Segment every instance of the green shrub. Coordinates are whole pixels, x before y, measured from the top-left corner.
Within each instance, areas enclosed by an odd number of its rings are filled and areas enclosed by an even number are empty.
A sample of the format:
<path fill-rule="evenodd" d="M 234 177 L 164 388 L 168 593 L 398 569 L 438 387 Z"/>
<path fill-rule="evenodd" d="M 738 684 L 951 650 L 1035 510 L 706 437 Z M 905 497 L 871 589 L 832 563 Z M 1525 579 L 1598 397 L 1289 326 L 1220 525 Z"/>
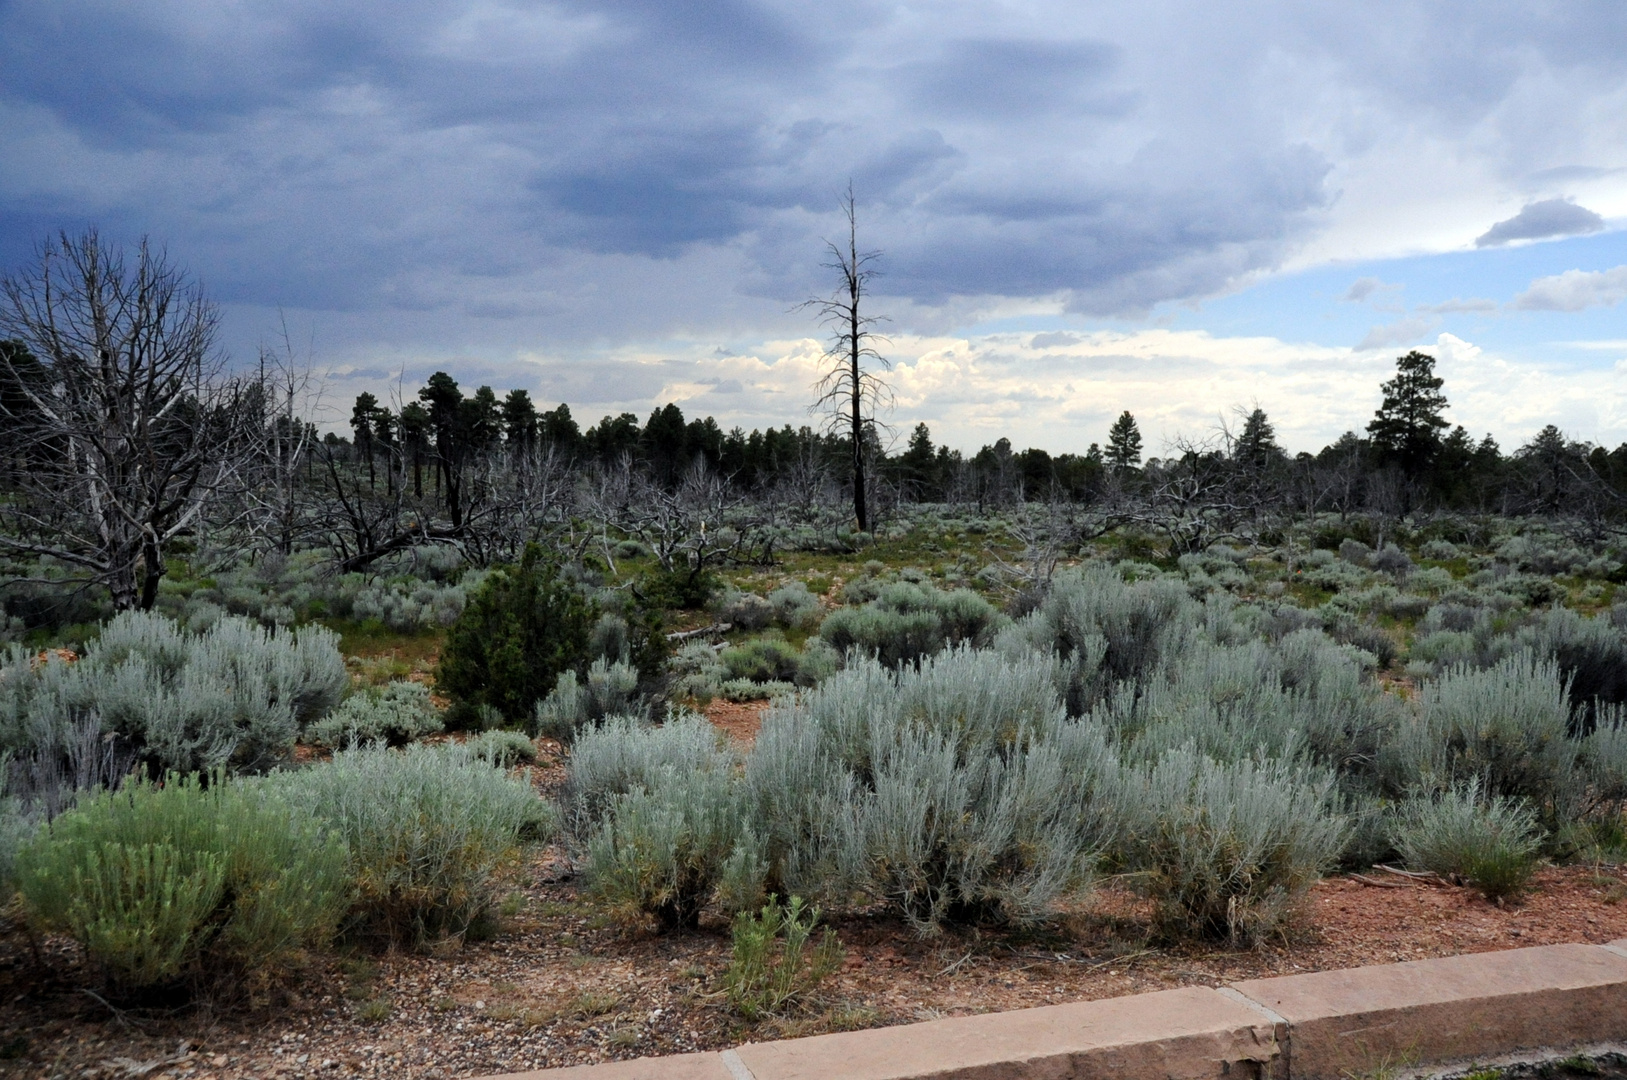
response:
<path fill-rule="evenodd" d="M 1552 660 L 1567 686 L 1568 699 L 1577 718 L 1591 720 L 1599 703 L 1618 704 L 1627 702 L 1627 638 L 1605 618 L 1585 618 L 1568 609 L 1556 607 L 1543 613 L 1531 624 L 1520 628 L 1510 637 L 1498 640 L 1497 645 L 1512 651 L 1525 650 L 1541 660 Z"/>
<path fill-rule="evenodd" d="M 874 657 L 886 667 L 893 668 L 916 661 L 943 648 L 945 641 L 941 618 L 933 611 L 899 612 L 867 605 L 859 608 L 841 608 L 828 615 L 820 626 L 820 637 L 841 653 L 854 652 L 861 656 Z"/>
<path fill-rule="evenodd" d="M 348 928 L 365 937 L 418 945 L 463 934 L 500 900 L 503 883 L 525 847 L 553 830 L 557 814 L 523 779 L 512 778 L 469 754 L 419 744 L 397 750 L 369 747 L 337 752 L 332 760 L 274 778 L 291 799 L 310 807 L 348 844 L 349 870 L 357 890 Z"/>
<path fill-rule="evenodd" d="M 1478 778 L 1435 796 L 1410 800 L 1398 816 L 1394 833 L 1395 845 L 1410 865 L 1475 887 L 1491 900 L 1520 893 L 1533 873 L 1542 835 L 1535 814 L 1515 801 L 1497 797 L 1484 797 Z"/>
<path fill-rule="evenodd" d="M 768 593 L 767 601 L 772 610 L 775 621 L 787 629 L 809 629 L 819 621 L 820 603 L 803 581 L 791 581 Z"/>
<path fill-rule="evenodd" d="M 8 755 L 0 753 L 0 908 L 8 904 L 15 892 L 15 866 L 17 853 L 33 834 L 35 826 L 35 815 L 31 814 L 21 801 L 7 790 L 11 763 Z"/>
<path fill-rule="evenodd" d="M 670 659 L 669 667 L 674 679 L 670 689 L 673 696 L 694 698 L 704 705 L 717 695 L 720 683 L 728 678 L 728 669 L 720 662 L 717 650 L 703 641 L 691 641 L 680 648 Z"/>
<path fill-rule="evenodd" d="M 716 613 L 719 621 L 730 624 L 734 628 L 750 631 L 760 630 L 774 620 L 775 610 L 769 601 L 755 594 L 730 590 L 717 605 Z"/>
<path fill-rule="evenodd" d="M 548 695 L 563 672 L 578 668 L 586 660 L 597 613 L 582 595 L 559 577 L 558 567 L 543 558 L 540 548 L 529 544 L 520 567 L 493 573 L 475 594 L 448 633 L 439 664 L 436 686 L 455 701 L 450 720 L 462 726 L 473 723 L 480 705 L 488 705 L 510 721 L 531 716 L 537 703 Z"/>
<path fill-rule="evenodd" d="M 724 681 L 718 688 L 717 696 L 731 702 L 743 702 L 777 698 L 796 692 L 796 686 L 792 683 L 776 680 L 758 682 L 747 679 L 732 679 Z"/>
<path fill-rule="evenodd" d="M 823 620 L 819 636 L 842 654 L 851 650 L 877 659 L 890 669 L 919 660 L 948 646 L 961 644 L 986 645 L 1006 620 L 992 605 L 969 589 L 942 592 L 928 584 L 901 581 L 882 585 L 860 580 L 846 589 L 847 596 L 867 598 L 863 606 L 838 609 Z"/>
<path fill-rule="evenodd" d="M 693 925 L 703 907 L 715 899 L 731 913 L 759 902 L 765 872 L 757 841 L 735 780 L 738 757 L 718 730 L 699 716 L 678 714 L 659 727 L 648 727 L 630 718 L 613 718 L 583 733 L 571 755 L 566 797 L 577 843 L 586 849 L 588 890 L 622 923 L 633 924 L 652 918 L 665 927 Z"/>
<path fill-rule="evenodd" d="M 667 772 L 731 772 L 738 766 L 738 758 L 721 732 L 702 717 L 688 712 L 670 713 L 665 724 L 653 727 L 633 717 L 613 717 L 581 734 L 570 755 L 565 797 L 567 810 L 579 841 L 595 827 L 613 799 L 636 788 L 653 788 Z"/>
<path fill-rule="evenodd" d="M 796 648 L 780 637 L 769 636 L 750 639 L 740 645 L 722 650 L 719 660 L 731 678 L 765 682 L 769 681 L 792 682 L 799 673 L 800 655 Z"/>
<path fill-rule="evenodd" d="M 453 625 L 465 606 L 468 594 L 484 575 L 478 573 L 465 574 L 455 585 L 415 579 L 403 581 L 378 582 L 359 587 L 353 594 L 336 597 L 335 608 L 348 609 L 348 617 L 359 622 L 374 620 L 392 629 L 406 633 Z"/>
<path fill-rule="evenodd" d="M 1570 711 L 1563 682 L 1554 664 L 1522 654 L 1504 659 L 1486 671 L 1454 668 L 1420 688 L 1416 719 L 1402 725 L 1386 746 L 1382 765 L 1393 794 L 1400 795 L 1414 790 L 1441 791 L 1476 779 L 1487 796 L 1527 799 L 1554 823 L 1573 815 L 1580 792 L 1578 769 L 1580 743 L 1568 737 Z"/>
<path fill-rule="evenodd" d="M 196 983 L 219 977 L 268 978 L 293 961 L 303 947 L 325 945 L 349 900 L 344 844 L 307 811 L 278 796 L 267 781 L 228 781 L 218 773 L 206 788 L 195 778 L 170 777 L 163 787 L 137 781 L 85 801 L 45 826 L 17 855 L 18 884 L 29 919 L 39 928 L 72 936 L 119 990 L 131 991 L 184 981 Z"/>
<path fill-rule="evenodd" d="M 772 894 L 760 912 L 742 911 L 735 916 L 732 926 L 732 951 L 730 965 L 724 977 L 724 986 L 729 1002 L 744 1018 L 754 1021 L 806 996 L 842 965 L 843 951 L 835 933 L 827 928 L 816 944 L 811 942 L 820 914 L 817 908 L 806 909 L 802 898 L 795 896 L 783 907 Z"/>
<path fill-rule="evenodd" d="M 1360 654 L 1336 644 L 1320 631 L 1300 630 L 1287 635 L 1275 648 L 1257 640 L 1230 647 L 1197 640 L 1165 665 L 1164 673 L 1144 686 L 1139 696 L 1120 692 L 1096 707 L 1090 716 L 1113 730 L 1124 761 L 1149 763 L 1186 746 L 1220 762 L 1242 761 L 1264 755 L 1284 760 L 1308 759 L 1344 773 L 1353 786 L 1371 787 L 1370 762 L 1395 726 L 1398 703 L 1364 676 Z"/>
<path fill-rule="evenodd" d="M 651 788 L 638 787 L 612 797 L 599 825 L 589 838 L 584 876 L 586 893 L 603 905 L 614 921 L 633 927 L 651 918 L 663 929 L 696 927 L 702 909 L 715 898 L 729 913 L 754 904 L 760 898 L 766 869 L 757 839 L 741 812 L 738 788 L 729 772 L 711 770 L 682 773 L 665 769 Z"/>
<path fill-rule="evenodd" d="M 814 637 L 807 641 L 799 659 L 795 681 L 798 686 L 809 687 L 816 685 L 840 669 L 842 662 L 842 656 L 837 650 L 822 638 Z"/>
<path fill-rule="evenodd" d="M 307 727 L 305 737 L 310 744 L 331 748 L 346 748 L 368 742 L 383 742 L 392 746 L 398 746 L 443 730 L 441 717 L 431 702 L 428 688 L 422 684 L 400 681 L 355 693 L 325 718 Z"/>
<path fill-rule="evenodd" d="M 349 682 L 334 634 L 321 626 L 274 633 L 240 618 L 222 618 L 200 633 L 187 632 L 162 615 L 128 611 L 110 621 L 79 663 L 36 662 L 31 651 L 13 647 L 0 656 L 0 749 L 22 754 L 66 754 L 75 727 L 93 717 L 105 731 L 122 736 L 154 773 L 170 770 L 186 773 L 223 767 L 245 772 L 261 772 L 288 759 L 300 727 L 326 715 L 338 702 Z"/>
<path fill-rule="evenodd" d="M 635 702 L 634 696 L 638 683 L 638 673 L 630 664 L 620 661 L 608 664 L 601 656 L 589 668 L 585 684 L 578 681 L 575 671 L 563 672 L 547 698 L 537 703 L 533 715 L 533 731 L 570 744 L 582 729 L 611 715 L 641 715 L 647 710 L 643 702 Z"/>
<path fill-rule="evenodd" d="M 1181 655 L 1198 630 L 1203 609 L 1191 599 L 1181 582 L 1166 580 L 1128 582 L 1112 567 L 1058 573 L 1040 606 L 999 637 L 998 648 L 1010 655 L 1032 650 L 1056 657 L 1063 664 L 1066 706 L 1071 715 L 1084 715 L 1116 685 L 1142 686 L 1159 673 L 1168 657 Z"/>
<path fill-rule="evenodd" d="M 1480 643 L 1473 633 L 1465 631 L 1437 630 L 1422 634 L 1414 639 L 1408 655 L 1411 661 L 1428 666 L 1424 670 L 1428 675 L 1456 666 L 1474 665 L 1480 651 Z"/>
<path fill-rule="evenodd" d="M 715 573 L 706 567 L 676 567 L 671 570 L 652 568 L 638 578 L 636 591 L 644 605 L 655 608 L 693 610 L 704 608 L 721 585 Z"/>
<path fill-rule="evenodd" d="M 1346 841 L 1347 825 L 1337 813 L 1333 774 L 1276 760 L 1219 763 L 1190 750 L 1174 750 L 1131 781 L 1126 790 L 1126 833 L 1121 849 L 1129 866 L 1145 871 L 1159 931 L 1168 938 L 1193 936 L 1239 944 L 1262 940 L 1288 923 L 1316 877 L 1335 863 Z"/>
<path fill-rule="evenodd" d="M 990 652 L 960 648 L 892 673 L 873 660 L 858 662 L 792 702 L 771 707 L 747 761 L 746 778 L 757 827 L 763 830 L 776 886 L 845 902 L 856 893 L 887 902 L 926 933 L 946 922 L 1001 920 L 1024 922 L 1044 917 L 1056 899 L 1085 885 L 1105 830 L 1096 800 L 1096 786 L 1113 767 L 1111 750 L 1096 725 L 1067 721 L 1055 692 L 1056 662 L 1036 655 L 1014 663 Z"/>
<path fill-rule="evenodd" d="M 456 748 L 459 752 L 497 768 L 507 768 L 536 761 L 537 751 L 535 744 L 521 733 L 507 730 L 491 730 L 470 738 Z"/>
<path fill-rule="evenodd" d="M 1602 709 L 1595 729 L 1583 742 L 1582 757 L 1587 770 L 1590 791 L 1596 803 L 1606 808 L 1606 817 L 1617 817 L 1627 802 L 1627 718 L 1620 707 Z"/>

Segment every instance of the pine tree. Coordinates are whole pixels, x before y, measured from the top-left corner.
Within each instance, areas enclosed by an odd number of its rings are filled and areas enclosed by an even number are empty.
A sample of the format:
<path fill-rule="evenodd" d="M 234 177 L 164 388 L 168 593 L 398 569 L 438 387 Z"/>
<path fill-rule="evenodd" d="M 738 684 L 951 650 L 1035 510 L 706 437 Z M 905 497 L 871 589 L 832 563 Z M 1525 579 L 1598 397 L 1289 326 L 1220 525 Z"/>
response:
<path fill-rule="evenodd" d="M 428 450 L 432 422 L 430 412 L 418 401 L 409 401 L 401 407 L 398 423 L 402 444 L 412 463 L 414 498 L 423 498 L 422 471 L 423 460 Z"/>
<path fill-rule="evenodd" d="M 567 458 L 573 457 L 578 453 L 582 440 L 582 434 L 578 425 L 572 416 L 568 404 L 562 403 L 554 409 L 541 415 L 539 422 L 539 430 L 542 440 Z"/>
<path fill-rule="evenodd" d="M 358 395 L 355 401 L 351 420 L 355 448 L 367 461 L 370 487 L 375 486 L 376 482 L 374 463 L 374 427 L 378 404 L 376 396 L 365 392 Z"/>
<path fill-rule="evenodd" d="M 1382 386 L 1383 402 L 1368 426 L 1372 448 L 1380 461 L 1398 466 L 1407 477 L 1415 478 L 1427 471 L 1440 451 L 1443 430 L 1449 425 L 1441 414 L 1449 402 L 1441 391 L 1444 379 L 1434 374 L 1434 358 L 1415 350 L 1397 359 L 1397 374 Z"/>
<path fill-rule="evenodd" d="M 1234 446 L 1234 456 L 1241 463 L 1253 468 L 1264 468 L 1284 457 L 1284 452 L 1275 439 L 1274 429 L 1263 409 L 1255 408 L 1247 417 Z"/>
<path fill-rule="evenodd" d="M 535 443 L 538 429 L 538 416 L 535 406 L 525 389 L 512 389 L 502 403 L 502 424 L 506 442 L 511 452 L 517 456 L 524 456 Z"/>
<path fill-rule="evenodd" d="M 1109 465 L 1116 469 L 1130 469 L 1138 467 L 1141 462 L 1142 439 L 1135 420 L 1130 411 L 1125 411 L 1114 423 L 1109 432 L 1106 459 Z"/>
<path fill-rule="evenodd" d="M 915 487 L 918 498 L 923 498 L 933 479 L 935 459 L 935 449 L 928 426 L 923 422 L 917 424 L 910 436 L 906 450 L 900 460 L 905 476 Z"/>

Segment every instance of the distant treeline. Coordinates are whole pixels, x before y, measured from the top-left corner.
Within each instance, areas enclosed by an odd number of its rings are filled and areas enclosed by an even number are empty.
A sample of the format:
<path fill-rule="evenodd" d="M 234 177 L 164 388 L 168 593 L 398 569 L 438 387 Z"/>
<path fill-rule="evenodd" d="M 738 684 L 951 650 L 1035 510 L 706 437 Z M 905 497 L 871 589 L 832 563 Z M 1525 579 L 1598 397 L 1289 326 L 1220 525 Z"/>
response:
<path fill-rule="evenodd" d="M 1259 408 L 1241 418 L 1237 430 L 1221 429 L 1179 444 L 1165 457 L 1143 461 L 1135 417 L 1124 411 L 1108 431 L 1105 448 L 1093 442 L 1086 454 L 1052 453 L 1036 446 L 1018 450 L 1004 437 L 970 455 L 934 442 L 928 424 L 917 423 L 900 449 L 890 453 L 872 428 L 868 458 L 888 498 L 895 501 L 1003 503 L 1055 499 L 1086 503 L 1151 484 L 1181 466 L 1226 466 L 1285 498 L 1336 509 L 1366 509 L 1375 501 L 1400 501 L 1402 510 L 1433 509 L 1503 513 L 1564 511 L 1566 499 L 1588 490 L 1607 499 L 1627 492 L 1627 442 L 1613 450 L 1572 439 L 1551 424 L 1510 454 L 1490 435 L 1476 439 L 1463 426 L 1449 427 L 1442 415 L 1447 403 L 1429 356 L 1414 352 L 1398 359 L 1397 376 L 1385 384 L 1386 400 L 1364 433 L 1348 432 L 1318 452 L 1290 455 L 1278 445 L 1268 416 Z M 851 456 L 850 438 L 806 426 L 724 431 L 712 416 L 688 418 L 674 402 L 655 409 L 642 425 L 632 412 L 606 417 L 584 430 L 566 403 L 541 412 L 523 388 L 501 397 L 486 385 L 465 396 L 452 376 L 436 372 L 413 399 L 394 412 L 368 393 L 357 397 L 350 421 L 353 439 L 328 434 L 329 449 L 357 454 L 357 463 L 391 459 L 421 487 L 423 469 L 432 469 L 438 491 L 458 464 L 479 455 L 545 453 L 565 467 L 632 465 L 671 487 L 699 464 L 749 493 L 815 468 L 837 479 Z"/>

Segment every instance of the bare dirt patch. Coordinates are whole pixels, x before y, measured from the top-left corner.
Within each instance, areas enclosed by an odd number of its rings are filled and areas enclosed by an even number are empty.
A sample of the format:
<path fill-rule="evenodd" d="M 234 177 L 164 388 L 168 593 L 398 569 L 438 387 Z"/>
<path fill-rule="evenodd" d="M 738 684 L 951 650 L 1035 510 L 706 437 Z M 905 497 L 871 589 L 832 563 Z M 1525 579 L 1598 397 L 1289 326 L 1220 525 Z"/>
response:
<path fill-rule="evenodd" d="M 715 726 L 726 733 L 743 749 L 749 748 L 754 741 L 761 724 L 763 715 L 771 702 L 764 700 L 738 703 L 715 699 L 705 706 L 704 715 Z"/>

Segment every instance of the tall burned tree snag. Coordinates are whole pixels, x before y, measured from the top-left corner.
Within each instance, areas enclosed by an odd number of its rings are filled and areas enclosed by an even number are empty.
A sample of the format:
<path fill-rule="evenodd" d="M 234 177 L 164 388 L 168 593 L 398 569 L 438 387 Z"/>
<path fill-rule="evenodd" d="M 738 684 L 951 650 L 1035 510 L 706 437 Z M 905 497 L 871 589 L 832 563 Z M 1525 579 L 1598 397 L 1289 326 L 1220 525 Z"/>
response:
<path fill-rule="evenodd" d="M 830 259 L 823 266 L 836 272 L 839 285 L 832 297 L 811 299 L 802 306 L 814 308 L 831 332 L 831 343 L 824 354 L 827 370 L 816 386 L 819 396 L 811 410 L 827 412 L 827 429 L 836 432 L 845 428 L 851 440 L 854 507 L 859 531 L 869 532 L 872 524 L 867 499 L 865 449 L 875 434 L 877 404 L 890 402 L 891 388 L 873 368 L 890 369 L 890 362 L 879 353 L 871 342 L 885 339 L 871 330 L 882 319 L 865 314 L 869 283 L 879 272 L 875 266 L 881 252 L 861 252 L 857 247 L 855 198 L 850 184 L 841 206 L 850 230 L 844 244 L 826 241 Z"/>

